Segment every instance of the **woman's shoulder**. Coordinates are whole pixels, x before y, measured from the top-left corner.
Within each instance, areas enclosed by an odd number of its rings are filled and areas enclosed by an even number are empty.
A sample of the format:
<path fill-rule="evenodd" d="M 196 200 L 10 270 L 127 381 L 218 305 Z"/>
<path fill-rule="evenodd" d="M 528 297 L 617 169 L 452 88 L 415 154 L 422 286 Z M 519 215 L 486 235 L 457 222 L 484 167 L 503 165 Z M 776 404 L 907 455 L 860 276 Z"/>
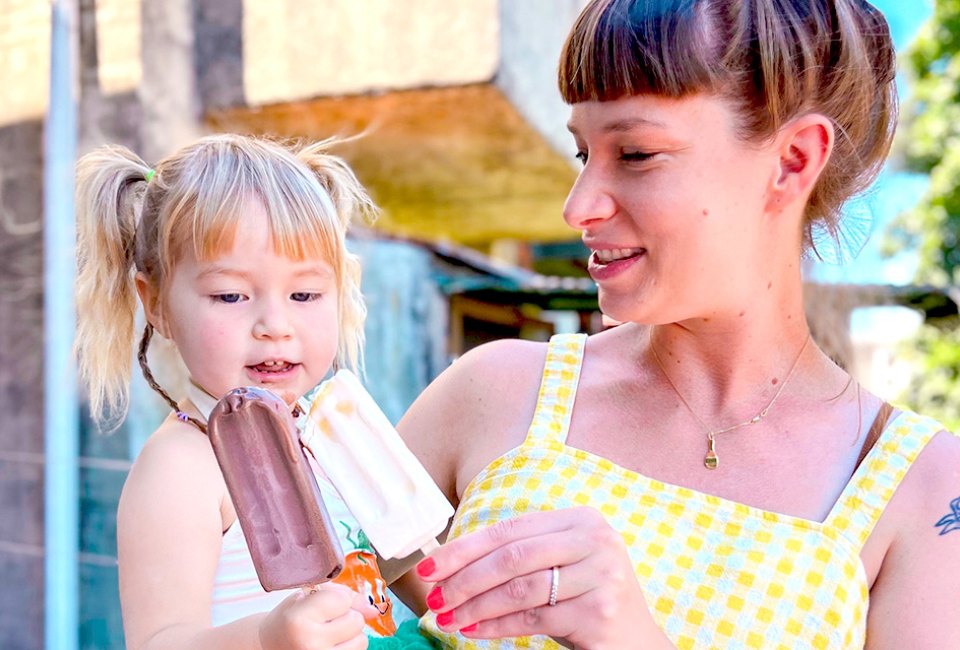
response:
<path fill-rule="evenodd" d="M 891 423 L 889 437 L 880 439 L 878 445 L 888 445 L 880 450 L 880 457 L 898 458 L 882 464 L 886 472 L 902 473 L 902 479 L 891 499 L 883 518 L 892 537 L 907 545 L 932 543 L 933 539 L 945 533 L 937 524 L 954 510 L 960 498 L 960 438 L 937 421 L 904 409 Z"/>
<path fill-rule="evenodd" d="M 457 485 L 463 483 L 462 474 L 486 463 L 520 442 L 533 416 L 547 352 L 547 343 L 516 340 L 499 340 L 479 346 L 460 357 L 423 391 L 398 424 L 401 435 L 451 500 L 456 499 Z"/>
<path fill-rule="evenodd" d="M 503 339 L 481 345 L 469 351 L 452 363 L 424 392 L 424 397 L 432 401 L 447 403 L 450 397 L 455 397 L 459 408 L 474 406 L 480 408 L 485 404 L 502 399 L 517 398 L 517 390 L 537 390 L 547 354 L 547 343 L 513 339 Z"/>

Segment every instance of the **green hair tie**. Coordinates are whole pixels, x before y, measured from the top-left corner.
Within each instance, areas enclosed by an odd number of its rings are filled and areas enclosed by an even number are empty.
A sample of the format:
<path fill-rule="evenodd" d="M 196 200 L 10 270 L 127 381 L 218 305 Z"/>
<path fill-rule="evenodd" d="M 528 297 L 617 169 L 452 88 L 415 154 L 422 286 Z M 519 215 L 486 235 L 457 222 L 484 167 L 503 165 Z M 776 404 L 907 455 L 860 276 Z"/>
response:
<path fill-rule="evenodd" d="M 155 174 L 155 170 L 154 169 L 150 169 L 147 173 L 145 177 L 146 182 L 149 184 L 152 180 Z"/>

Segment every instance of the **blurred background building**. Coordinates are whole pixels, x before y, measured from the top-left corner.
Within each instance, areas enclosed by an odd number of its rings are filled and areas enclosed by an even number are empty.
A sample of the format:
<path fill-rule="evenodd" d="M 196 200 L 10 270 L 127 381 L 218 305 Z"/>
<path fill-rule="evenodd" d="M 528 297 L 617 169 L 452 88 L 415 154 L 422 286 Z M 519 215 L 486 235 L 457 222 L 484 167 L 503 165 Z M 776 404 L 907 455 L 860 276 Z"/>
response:
<path fill-rule="evenodd" d="M 577 173 L 572 142 L 564 127 L 568 114 L 555 89 L 555 66 L 562 40 L 585 0 L 210 0 L 79 0 L 79 152 L 107 142 L 121 142 L 152 163 L 206 132 L 235 131 L 309 140 L 357 136 L 335 150 L 347 158 L 385 211 L 380 221 L 354 229 L 350 244 L 364 259 L 364 291 L 371 309 L 367 329 L 367 373 L 370 390 L 394 421 L 452 358 L 485 341 L 506 336 L 545 339 L 554 332 L 599 330 L 594 286 L 585 275 L 586 250 L 560 217 L 565 196 Z M 0 313 L 0 598 L 0 649 L 42 647 L 44 611 L 42 321 L 43 115 L 47 108 L 51 9 L 47 0 L 0 0 Z M 918 266 L 910 245 L 893 259 L 879 254 L 887 224 L 927 193 L 927 168 L 908 176 L 897 168 L 887 173 L 876 191 L 852 209 L 873 215 L 875 235 L 856 266 L 808 264 L 808 312 L 817 341 L 872 389 L 893 400 L 907 393 L 917 366 L 896 359 L 929 315 L 944 323 L 957 316 L 949 279 L 914 287 Z M 130 418 L 112 436 L 99 435 L 81 409 L 80 648 L 120 648 L 123 644 L 117 589 L 115 514 L 117 498 L 131 461 L 165 411 L 144 384 L 137 384 Z M 932 11 L 931 2 L 901 3 L 877 2 L 888 14 L 899 46 L 905 46 Z"/>

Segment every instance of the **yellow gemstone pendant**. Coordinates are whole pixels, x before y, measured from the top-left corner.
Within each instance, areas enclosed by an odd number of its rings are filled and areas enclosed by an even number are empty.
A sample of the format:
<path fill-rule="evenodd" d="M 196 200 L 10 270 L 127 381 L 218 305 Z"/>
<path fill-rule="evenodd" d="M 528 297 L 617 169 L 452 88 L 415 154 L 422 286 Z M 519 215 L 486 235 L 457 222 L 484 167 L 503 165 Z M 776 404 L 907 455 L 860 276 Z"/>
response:
<path fill-rule="evenodd" d="M 715 450 L 715 440 L 712 434 L 708 434 L 708 450 L 704 459 L 704 464 L 707 469 L 713 470 L 718 468 L 719 462 L 719 458 Z"/>

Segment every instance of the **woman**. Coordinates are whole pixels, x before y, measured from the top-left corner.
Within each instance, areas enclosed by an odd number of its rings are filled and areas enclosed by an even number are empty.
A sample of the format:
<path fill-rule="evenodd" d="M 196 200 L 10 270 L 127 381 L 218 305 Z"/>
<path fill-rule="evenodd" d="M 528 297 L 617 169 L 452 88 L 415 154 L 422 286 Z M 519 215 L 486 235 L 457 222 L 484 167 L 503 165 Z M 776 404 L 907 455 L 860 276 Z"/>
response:
<path fill-rule="evenodd" d="M 859 0 L 593 0 L 578 19 L 561 54 L 559 81 L 583 167 L 565 205 L 564 219 L 584 237 L 603 313 L 625 324 L 590 337 L 557 337 L 549 345 L 511 340 L 489 344 L 465 355 L 424 392 L 399 427 L 458 510 L 446 544 L 416 567 L 431 611 L 425 626 L 450 646 L 475 647 L 478 640 L 544 634 L 519 642 L 497 640 L 495 647 L 573 645 L 586 648 L 935 648 L 960 647 L 960 610 L 954 585 L 960 570 L 960 536 L 941 523 L 960 494 L 960 442 L 929 419 L 890 409 L 828 358 L 810 338 L 802 301 L 801 260 L 819 232 L 838 233 L 840 205 L 875 179 L 888 151 L 895 124 L 894 54 L 886 21 L 874 7 Z"/>

